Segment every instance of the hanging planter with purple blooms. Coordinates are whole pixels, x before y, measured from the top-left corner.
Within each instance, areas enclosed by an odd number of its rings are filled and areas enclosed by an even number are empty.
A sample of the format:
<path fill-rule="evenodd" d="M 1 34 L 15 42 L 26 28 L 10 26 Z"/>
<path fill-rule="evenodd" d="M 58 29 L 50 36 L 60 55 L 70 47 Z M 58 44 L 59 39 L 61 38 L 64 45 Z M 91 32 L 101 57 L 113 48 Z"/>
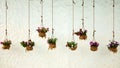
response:
<path fill-rule="evenodd" d="M 115 4 L 115 0 L 113 0 L 113 7 L 112 5 L 113 9 L 113 32 L 112 30 L 113 34 L 113 40 L 107 45 L 109 50 L 113 52 L 114 53 L 118 52 L 117 51 L 117 48 L 119 44 L 116 40 L 115 42 L 115 20 L 114 15 L 115 17 L 114 10 Z"/>
<path fill-rule="evenodd" d="M 119 44 L 117 41 L 112 41 L 107 45 L 109 50 L 115 53 L 117 52 L 117 48 Z"/>
<path fill-rule="evenodd" d="M 99 43 L 95 41 L 91 41 L 90 44 L 90 50 L 93 51 L 97 51 L 97 49 L 99 45 Z"/>

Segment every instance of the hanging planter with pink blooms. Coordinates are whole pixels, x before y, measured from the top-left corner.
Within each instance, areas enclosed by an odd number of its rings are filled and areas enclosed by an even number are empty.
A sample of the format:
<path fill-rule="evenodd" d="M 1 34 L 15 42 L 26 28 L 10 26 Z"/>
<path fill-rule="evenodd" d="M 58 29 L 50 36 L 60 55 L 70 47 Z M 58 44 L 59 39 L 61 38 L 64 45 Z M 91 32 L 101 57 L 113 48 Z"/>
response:
<path fill-rule="evenodd" d="M 30 38 L 31 34 L 30 33 L 30 0 L 28 0 L 28 41 L 25 42 L 25 41 L 20 42 L 21 45 L 26 48 L 27 51 L 32 51 L 33 50 L 33 46 L 35 46 L 35 44 Z"/>
<path fill-rule="evenodd" d="M 11 40 L 5 40 L 2 42 L 0 43 L 4 46 L 1 48 L 5 49 L 9 49 L 11 44 Z"/>
<path fill-rule="evenodd" d="M 29 51 L 33 50 L 34 42 L 30 40 L 26 41 L 27 42 L 24 41 L 20 42 L 21 45 L 26 48 L 27 51 Z"/>
<path fill-rule="evenodd" d="M 43 37 L 41 38 L 45 37 L 46 39 L 46 34 L 49 30 L 49 28 L 42 27 L 38 27 L 37 32 L 38 30 L 39 36 L 39 37 Z"/>
<path fill-rule="evenodd" d="M 6 21 L 5 26 L 6 24 L 5 35 L 5 40 L 2 42 L 0 43 L 4 46 L 1 48 L 6 49 L 10 49 L 11 41 L 12 40 L 8 40 L 8 33 L 7 29 L 8 31 L 7 24 L 8 24 L 7 19 L 7 11 L 8 9 L 7 0 L 5 0 L 6 12 L 5 10 L 6 14 Z"/>
<path fill-rule="evenodd" d="M 43 37 L 41 38 L 45 37 L 46 39 L 46 34 L 49 30 L 49 28 L 44 27 L 43 24 L 43 0 L 41 0 L 40 4 L 41 2 L 41 27 L 38 27 L 37 32 L 38 30 L 39 37 Z"/>

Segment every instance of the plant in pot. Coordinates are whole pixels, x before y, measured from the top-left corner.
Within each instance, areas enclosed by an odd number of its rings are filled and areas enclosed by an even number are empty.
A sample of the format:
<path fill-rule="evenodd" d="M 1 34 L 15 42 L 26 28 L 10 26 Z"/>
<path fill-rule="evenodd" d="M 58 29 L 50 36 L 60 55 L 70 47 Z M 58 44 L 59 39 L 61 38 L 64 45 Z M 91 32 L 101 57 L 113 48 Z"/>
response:
<path fill-rule="evenodd" d="M 79 39 L 84 40 L 88 39 L 87 38 L 87 30 L 84 30 L 80 29 L 79 31 L 74 33 L 75 34 L 80 37 L 79 38 Z"/>
<path fill-rule="evenodd" d="M 90 44 L 90 50 L 93 51 L 97 51 L 99 44 L 99 43 L 95 41 L 91 41 Z"/>
<path fill-rule="evenodd" d="M 0 43 L 4 46 L 1 48 L 5 49 L 9 49 L 11 44 L 11 40 L 6 40 L 8 39 L 4 40 L 4 41 Z"/>
<path fill-rule="evenodd" d="M 33 41 L 29 40 L 27 42 L 25 41 L 20 42 L 21 45 L 26 48 L 27 51 L 29 51 L 33 50 L 33 46 L 35 45 Z"/>
<path fill-rule="evenodd" d="M 117 41 L 112 41 L 107 45 L 108 47 L 108 49 L 114 53 L 118 52 L 117 51 L 117 48 L 119 44 Z"/>
<path fill-rule="evenodd" d="M 49 47 L 48 49 L 51 49 L 56 48 L 56 44 L 57 38 L 48 38 L 47 43 L 48 41 Z"/>
<path fill-rule="evenodd" d="M 39 36 L 39 37 L 43 37 L 41 38 L 45 37 L 46 39 L 46 34 L 49 30 L 49 28 L 42 27 L 38 27 L 37 32 L 38 30 Z"/>
<path fill-rule="evenodd" d="M 77 43 L 76 43 L 73 41 L 69 42 L 67 42 L 66 47 L 68 47 L 72 50 L 76 50 L 77 48 Z"/>

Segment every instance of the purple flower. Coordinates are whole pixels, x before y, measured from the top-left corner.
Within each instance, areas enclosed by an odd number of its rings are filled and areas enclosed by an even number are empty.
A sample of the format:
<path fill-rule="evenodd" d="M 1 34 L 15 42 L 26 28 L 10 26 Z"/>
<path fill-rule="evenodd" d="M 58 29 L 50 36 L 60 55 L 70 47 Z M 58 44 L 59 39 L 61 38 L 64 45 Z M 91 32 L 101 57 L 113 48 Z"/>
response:
<path fill-rule="evenodd" d="M 106 46 L 115 48 L 120 44 L 116 41 L 112 41 L 112 43 L 111 41 L 109 45 Z"/>
<path fill-rule="evenodd" d="M 98 47 L 99 45 L 99 43 L 95 41 L 91 41 L 90 44 L 91 46 L 95 46 Z"/>

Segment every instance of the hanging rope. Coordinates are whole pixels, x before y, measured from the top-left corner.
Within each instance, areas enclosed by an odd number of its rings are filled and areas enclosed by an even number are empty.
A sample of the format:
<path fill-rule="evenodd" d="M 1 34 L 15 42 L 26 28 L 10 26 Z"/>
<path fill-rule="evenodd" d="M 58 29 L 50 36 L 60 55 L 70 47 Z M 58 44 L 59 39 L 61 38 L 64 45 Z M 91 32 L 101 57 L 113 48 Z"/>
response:
<path fill-rule="evenodd" d="M 41 25 L 43 28 L 43 0 L 41 0 L 40 4 L 41 2 Z"/>
<path fill-rule="evenodd" d="M 7 0 L 5 0 L 6 12 L 5 10 L 6 14 L 6 27 L 5 32 L 6 38 L 7 40 L 7 11 L 8 9 Z"/>
<path fill-rule="evenodd" d="M 115 28 L 114 25 L 115 27 L 114 19 L 115 17 L 114 16 L 115 14 L 114 13 L 115 1 L 113 0 L 113 40 L 114 42 L 115 34 L 115 30 L 114 32 Z"/>
<path fill-rule="evenodd" d="M 75 3 L 74 0 L 72 0 L 72 28 L 73 26 L 72 32 L 73 30 L 72 37 L 73 42 L 74 40 L 74 7 Z"/>
<path fill-rule="evenodd" d="M 96 33 L 95 28 L 95 0 L 93 0 L 93 40 L 95 40 L 95 31 Z"/>
<path fill-rule="evenodd" d="M 82 0 L 82 27 L 84 30 L 84 0 Z"/>
<path fill-rule="evenodd" d="M 28 0 L 28 40 L 30 40 L 30 0 Z"/>
<path fill-rule="evenodd" d="M 52 37 L 54 37 L 54 33 L 53 22 L 53 0 L 52 1 Z"/>

